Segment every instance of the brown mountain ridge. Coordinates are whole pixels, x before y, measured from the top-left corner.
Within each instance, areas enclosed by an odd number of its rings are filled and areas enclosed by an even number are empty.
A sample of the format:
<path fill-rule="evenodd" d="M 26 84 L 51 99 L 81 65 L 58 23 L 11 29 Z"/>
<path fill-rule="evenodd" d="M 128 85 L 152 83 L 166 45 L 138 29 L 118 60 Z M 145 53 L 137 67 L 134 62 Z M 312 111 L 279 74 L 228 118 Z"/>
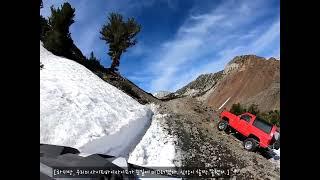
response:
<path fill-rule="evenodd" d="M 228 109 L 235 103 L 239 103 L 248 106 L 252 104 L 257 104 L 259 108 L 262 112 L 273 110 L 280 110 L 280 60 L 273 58 L 268 59 L 254 55 L 242 55 L 234 58 L 227 64 L 222 72 L 213 73 L 199 76 L 197 79 L 174 93 L 177 96 L 184 96 L 192 94 L 193 97 L 196 97 L 205 104 L 214 108 L 214 109 L 218 109 L 221 105 L 225 103 L 224 107 Z M 205 92 L 203 87 L 209 87 L 211 89 L 205 88 Z M 207 78 L 215 78 L 212 80 Z M 227 98 L 230 100 L 226 102 Z M 205 81 L 202 79 L 205 78 Z"/>

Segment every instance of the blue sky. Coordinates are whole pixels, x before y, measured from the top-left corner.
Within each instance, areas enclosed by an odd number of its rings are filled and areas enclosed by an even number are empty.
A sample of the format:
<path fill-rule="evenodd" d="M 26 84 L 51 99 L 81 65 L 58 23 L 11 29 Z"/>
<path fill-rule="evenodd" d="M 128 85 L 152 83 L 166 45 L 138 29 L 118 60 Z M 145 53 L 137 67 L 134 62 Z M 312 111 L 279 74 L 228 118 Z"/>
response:
<path fill-rule="evenodd" d="M 108 13 L 113 12 L 121 13 L 126 17 L 134 17 L 142 25 L 142 29 L 138 36 L 138 43 L 121 56 L 120 73 L 148 92 L 154 92 L 162 90 L 175 91 L 193 80 L 201 74 L 216 72 L 222 69 L 236 55 L 253 54 L 264 57 L 280 57 L 280 0 L 89 0 L 43 0 L 44 7 L 40 12 L 46 18 L 50 13 L 50 5 L 57 7 L 64 2 L 69 2 L 76 10 L 75 22 L 70 29 L 72 38 L 76 44 L 87 57 L 92 50 L 105 67 L 110 67 L 111 61 L 107 53 L 108 48 L 104 41 L 100 40 L 99 31 L 107 19 Z"/>

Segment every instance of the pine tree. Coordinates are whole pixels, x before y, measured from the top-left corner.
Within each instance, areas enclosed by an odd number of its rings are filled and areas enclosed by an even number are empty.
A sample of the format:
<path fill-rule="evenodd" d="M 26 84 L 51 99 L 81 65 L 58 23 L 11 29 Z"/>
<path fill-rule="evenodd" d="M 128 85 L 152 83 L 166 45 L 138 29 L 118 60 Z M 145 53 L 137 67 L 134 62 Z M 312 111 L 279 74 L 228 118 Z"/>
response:
<path fill-rule="evenodd" d="M 40 40 L 44 41 L 43 40 L 46 32 L 49 31 L 50 27 L 49 27 L 47 19 L 46 19 L 42 16 L 40 14 Z M 42 0 L 40 0 L 40 9 L 44 7 L 43 6 Z"/>
<path fill-rule="evenodd" d="M 140 32 L 141 26 L 136 22 L 134 18 L 130 18 L 126 21 L 124 21 L 122 15 L 115 13 L 111 13 L 108 18 L 108 22 L 104 25 L 103 26 L 100 32 L 101 36 L 101 39 L 106 41 L 106 44 L 109 44 L 109 50 L 108 54 L 111 58 L 112 62 L 111 67 L 111 71 L 118 70 L 117 68 L 120 64 L 120 60 L 122 53 L 126 52 L 127 48 L 134 46 L 137 42 L 135 38 L 136 35 Z"/>
<path fill-rule="evenodd" d="M 49 27 L 47 19 L 46 19 L 42 16 L 40 14 L 40 40 L 42 40 L 43 42 L 46 32 L 48 32 L 50 29 L 50 27 Z"/>
<path fill-rule="evenodd" d="M 92 61 L 97 61 L 99 60 L 95 57 L 93 52 L 91 52 L 90 55 L 89 60 Z"/>
<path fill-rule="evenodd" d="M 75 9 L 71 7 L 72 6 L 68 3 L 64 3 L 60 8 L 55 9 L 52 5 L 51 8 L 51 15 L 49 18 L 48 22 L 50 29 L 45 33 L 44 38 L 44 47 L 56 55 L 63 56 L 68 58 L 72 58 L 73 56 L 71 50 L 73 46 L 73 42 L 69 31 L 69 27 L 74 23 Z"/>
<path fill-rule="evenodd" d="M 104 72 L 105 70 L 104 65 L 103 67 L 100 63 L 100 60 L 99 59 L 95 57 L 93 52 L 91 52 L 89 58 L 86 58 L 86 60 L 82 62 L 83 65 L 92 71 L 97 73 L 100 72 Z"/>

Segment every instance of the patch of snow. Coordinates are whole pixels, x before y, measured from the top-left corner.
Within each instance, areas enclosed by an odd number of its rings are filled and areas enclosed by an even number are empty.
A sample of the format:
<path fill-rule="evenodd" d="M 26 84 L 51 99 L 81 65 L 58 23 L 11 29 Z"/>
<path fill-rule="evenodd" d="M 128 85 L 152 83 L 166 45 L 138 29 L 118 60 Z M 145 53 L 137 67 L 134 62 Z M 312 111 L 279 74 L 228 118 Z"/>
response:
<path fill-rule="evenodd" d="M 81 151 L 78 155 L 82 157 L 86 157 L 91 155 L 92 154 L 86 153 L 81 153 Z"/>
<path fill-rule="evenodd" d="M 112 161 L 112 163 L 122 168 L 127 168 L 128 166 L 126 159 L 122 157 L 120 157 Z"/>
<path fill-rule="evenodd" d="M 152 95 L 158 98 L 161 98 L 171 93 L 172 92 L 166 91 L 159 91 L 155 93 Z"/>
<path fill-rule="evenodd" d="M 128 161 L 129 163 L 134 164 L 141 166 L 148 167 L 177 167 L 181 166 L 180 153 L 174 142 L 177 141 L 176 137 L 169 135 L 165 129 L 166 125 L 165 120 L 166 114 L 160 114 L 158 113 L 155 105 L 151 103 L 150 108 L 153 110 L 154 114 L 151 125 L 142 139 L 130 155 Z"/>
<path fill-rule="evenodd" d="M 272 151 L 273 153 L 273 157 L 269 160 L 272 162 L 276 164 L 276 166 L 280 168 L 280 148 L 277 150 L 273 149 Z"/>
<path fill-rule="evenodd" d="M 279 158 L 280 156 L 280 148 L 277 150 L 274 149 L 273 151 Z"/>
<path fill-rule="evenodd" d="M 68 146 L 79 149 L 83 156 L 90 154 L 97 153 L 126 157 L 139 142 L 151 123 L 152 111 L 146 106 L 140 104 L 132 98 L 108 83 L 102 80 L 88 69 L 74 61 L 54 55 L 45 49 L 40 42 L 40 61 L 44 64 L 44 68 L 40 72 L 40 143 Z"/>

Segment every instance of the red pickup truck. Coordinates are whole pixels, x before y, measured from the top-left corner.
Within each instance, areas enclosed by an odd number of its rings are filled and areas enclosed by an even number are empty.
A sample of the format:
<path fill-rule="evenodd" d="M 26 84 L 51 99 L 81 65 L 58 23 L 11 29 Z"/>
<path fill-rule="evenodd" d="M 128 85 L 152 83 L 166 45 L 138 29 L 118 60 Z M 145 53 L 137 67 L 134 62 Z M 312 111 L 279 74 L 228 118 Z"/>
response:
<path fill-rule="evenodd" d="M 231 113 L 227 111 L 223 111 L 220 115 L 220 120 L 218 124 L 218 130 L 222 131 L 233 130 L 241 134 L 245 138 L 244 143 L 244 148 L 249 151 L 255 151 L 259 147 L 263 148 L 280 149 L 280 131 L 278 127 L 269 123 L 250 113 L 244 113 L 238 116 Z"/>

